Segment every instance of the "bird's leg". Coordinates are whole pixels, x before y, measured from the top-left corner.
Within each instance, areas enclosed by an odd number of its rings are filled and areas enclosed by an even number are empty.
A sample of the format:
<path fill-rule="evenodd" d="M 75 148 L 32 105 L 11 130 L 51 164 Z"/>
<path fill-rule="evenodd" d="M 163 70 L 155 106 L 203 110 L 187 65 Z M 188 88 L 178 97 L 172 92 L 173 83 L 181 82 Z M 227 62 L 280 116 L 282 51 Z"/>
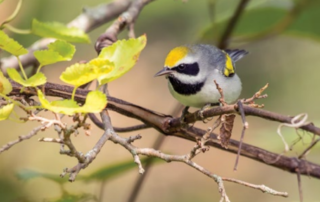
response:
<path fill-rule="evenodd" d="M 212 120 L 212 117 L 210 118 L 205 119 L 204 115 L 203 114 L 204 111 L 209 108 L 214 106 L 218 106 L 221 104 L 219 103 L 208 103 L 206 104 L 200 109 L 198 113 L 201 118 L 204 124 L 205 123 L 206 123 Z"/>
<path fill-rule="evenodd" d="M 180 121 L 181 123 L 185 123 L 185 119 L 186 115 L 190 114 L 188 110 L 190 107 L 189 106 L 185 106 L 185 108 L 184 108 L 180 117 Z"/>

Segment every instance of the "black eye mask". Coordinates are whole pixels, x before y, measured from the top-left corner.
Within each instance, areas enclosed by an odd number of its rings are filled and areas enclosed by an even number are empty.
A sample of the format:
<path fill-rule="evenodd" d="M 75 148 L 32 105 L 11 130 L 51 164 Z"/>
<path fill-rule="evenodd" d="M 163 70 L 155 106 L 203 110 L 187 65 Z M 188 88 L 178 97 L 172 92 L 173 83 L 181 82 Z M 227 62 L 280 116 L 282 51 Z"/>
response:
<path fill-rule="evenodd" d="M 188 75 L 195 76 L 199 73 L 199 66 L 197 62 L 190 64 L 181 64 L 171 69 L 173 70 L 180 73 Z"/>

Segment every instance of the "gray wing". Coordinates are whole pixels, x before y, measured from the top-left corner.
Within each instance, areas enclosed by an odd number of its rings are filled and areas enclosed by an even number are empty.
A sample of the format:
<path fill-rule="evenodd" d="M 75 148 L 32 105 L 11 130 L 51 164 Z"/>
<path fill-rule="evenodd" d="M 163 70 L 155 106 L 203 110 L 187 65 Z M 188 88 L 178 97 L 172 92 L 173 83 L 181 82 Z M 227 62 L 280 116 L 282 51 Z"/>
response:
<path fill-rule="evenodd" d="M 228 49 L 224 51 L 227 52 L 231 58 L 233 62 L 235 62 L 239 60 L 249 53 L 250 52 L 248 52 L 245 50 L 236 49 L 232 50 Z"/>

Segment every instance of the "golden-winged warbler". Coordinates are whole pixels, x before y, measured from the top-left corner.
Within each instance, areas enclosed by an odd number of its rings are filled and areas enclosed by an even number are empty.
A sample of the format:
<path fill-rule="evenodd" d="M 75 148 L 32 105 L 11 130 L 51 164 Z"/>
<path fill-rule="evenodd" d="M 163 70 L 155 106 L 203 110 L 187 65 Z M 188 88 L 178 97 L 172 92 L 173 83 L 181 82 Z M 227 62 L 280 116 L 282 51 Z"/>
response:
<path fill-rule="evenodd" d="M 222 89 L 226 103 L 232 103 L 238 99 L 242 89 L 241 80 L 235 72 L 235 62 L 239 60 L 247 54 L 249 53 L 244 50 L 234 49 L 236 50 L 221 50 L 214 46 L 203 44 L 196 45 L 189 45 L 176 47 L 170 51 L 165 60 L 164 68 L 154 76 L 158 76 L 167 75 L 169 89 L 174 98 L 187 107 L 201 108 L 209 104 L 213 105 L 218 104 L 221 96 L 214 82 L 214 79 Z"/>

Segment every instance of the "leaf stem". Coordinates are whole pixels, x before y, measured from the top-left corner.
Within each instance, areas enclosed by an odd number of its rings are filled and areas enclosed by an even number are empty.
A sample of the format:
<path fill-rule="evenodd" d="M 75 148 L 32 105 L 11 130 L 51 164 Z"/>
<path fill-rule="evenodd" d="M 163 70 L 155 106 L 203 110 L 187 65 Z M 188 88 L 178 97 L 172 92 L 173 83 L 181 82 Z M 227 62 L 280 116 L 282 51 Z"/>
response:
<path fill-rule="evenodd" d="M 22 4 L 22 0 L 19 0 L 19 1 L 16 8 L 12 14 L 0 25 L 4 25 L 12 21 L 17 15 L 20 9 Z"/>
<path fill-rule="evenodd" d="M 41 68 L 42 68 L 42 67 L 41 63 L 38 68 L 36 73 L 39 73 Z"/>
<path fill-rule="evenodd" d="M 27 77 L 22 65 L 21 61 L 19 57 L 20 56 L 16 56 L 17 59 L 19 64 L 20 69 L 26 81 L 28 78 L 29 77 Z"/>
<path fill-rule="evenodd" d="M 71 99 L 74 100 L 74 95 L 75 97 L 76 90 L 78 87 L 79 86 L 75 86 L 73 90 Z"/>
<path fill-rule="evenodd" d="M 4 25 L 1 27 L 9 29 L 11 31 L 18 34 L 31 34 L 31 30 L 29 29 L 20 29 L 12 26 L 8 24 Z"/>

